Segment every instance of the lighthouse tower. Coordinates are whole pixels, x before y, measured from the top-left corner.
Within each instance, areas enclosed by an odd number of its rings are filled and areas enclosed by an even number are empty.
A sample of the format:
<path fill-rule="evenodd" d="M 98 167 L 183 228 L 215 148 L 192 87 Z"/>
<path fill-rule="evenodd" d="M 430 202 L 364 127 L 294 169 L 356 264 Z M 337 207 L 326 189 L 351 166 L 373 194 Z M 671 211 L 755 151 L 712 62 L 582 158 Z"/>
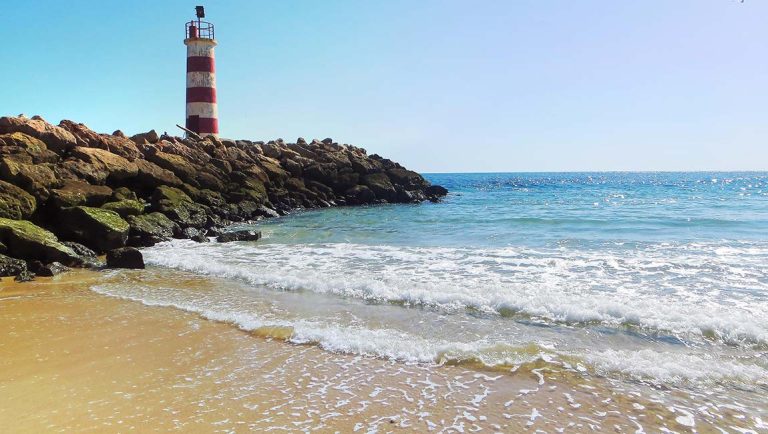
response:
<path fill-rule="evenodd" d="M 217 44 L 214 38 L 214 28 L 213 24 L 201 20 L 205 15 L 203 6 L 196 6 L 196 13 L 197 19 L 186 23 L 186 29 L 184 43 L 187 47 L 186 106 L 186 128 L 202 136 L 213 135 L 218 136 L 218 120 L 215 75 L 215 65 L 214 48 Z"/>

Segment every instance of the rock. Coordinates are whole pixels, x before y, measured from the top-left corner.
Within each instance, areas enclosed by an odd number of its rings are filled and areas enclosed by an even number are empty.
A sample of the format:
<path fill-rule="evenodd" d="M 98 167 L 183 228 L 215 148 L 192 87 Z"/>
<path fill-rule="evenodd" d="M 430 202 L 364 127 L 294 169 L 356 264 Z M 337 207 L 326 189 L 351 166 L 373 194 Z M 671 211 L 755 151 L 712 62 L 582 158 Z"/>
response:
<path fill-rule="evenodd" d="M 15 276 L 27 271 L 27 265 L 25 261 L 18 259 L 13 258 L 0 254 L 0 277 L 4 277 Z"/>
<path fill-rule="evenodd" d="M 35 276 L 33 274 L 26 270 L 24 270 L 14 277 L 15 282 L 26 282 L 33 281 Z"/>
<path fill-rule="evenodd" d="M 138 215 L 143 212 L 145 207 L 143 203 L 139 201 L 135 200 L 122 200 L 115 202 L 111 202 L 104 204 L 101 208 L 115 212 L 124 218 L 130 215 Z"/>
<path fill-rule="evenodd" d="M 448 194 L 448 190 L 441 186 L 437 185 L 433 185 L 424 189 L 424 194 L 429 198 L 437 198 L 446 196 Z"/>
<path fill-rule="evenodd" d="M 112 195 L 112 199 L 115 201 L 129 200 L 136 201 L 138 200 L 136 193 L 132 191 L 126 187 L 120 187 L 115 189 Z"/>
<path fill-rule="evenodd" d="M 194 179 L 197 171 L 186 159 L 180 156 L 160 151 L 150 155 L 146 159 L 162 168 L 170 171 L 184 181 L 189 182 L 189 180 Z"/>
<path fill-rule="evenodd" d="M 136 177 L 138 173 L 138 168 L 136 164 L 122 157 L 107 150 L 95 148 L 86 148 L 77 146 L 71 152 L 72 156 L 91 165 L 95 171 L 106 173 L 106 177 L 107 181 L 122 181 L 131 178 Z"/>
<path fill-rule="evenodd" d="M 37 164 L 44 163 L 54 163 L 59 160 L 59 156 L 48 149 L 44 142 L 36 138 L 20 132 L 15 133 L 0 135 L 0 153 L 11 154 L 17 154 L 22 153 L 27 155 L 31 158 L 32 162 Z"/>
<path fill-rule="evenodd" d="M 0 178 L 19 187 L 36 196 L 47 199 L 49 194 L 48 189 L 57 187 L 59 183 L 54 172 L 48 165 L 40 164 L 27 164 L 12 156 L 0 156 Z"/>
<path fill-rule="evenodd" d="M 237 241 L 258 241 L 261 237 L 261 231 L 243 230 L 228 232 L 223 233 L 216 238 L 217 242 L 222 243 Z"/>
<path fill-rule="evenodd" d="M 58 222 L 59 232 L 63 236 L 83 244 L 97 251 L 106 251 L 125 246 L 130 228 L 129 224 L 123 219 L 116 212 L 104 209 L 82 206 L 60 209 Z"/>
<path fill-rule="evenodd" d="M 184 192 L 174 187 L 160 186 L 153 193 L 151 199 L 152 209 L 162 213 L 182 227 L 203 227 L 207 220 L 207 214 L 204 207 L 196 203 Z"/>
<path fill-rule="evenodd" d="M 153 189 L 163 185 L 170 186 L 180 186 L 183 182 L 171 171 L 163 168 L 149 161 L 143 160 L 136 160 L 135 163 L 138 169 L 138 173 L 136 179 L 137 186 L 148 189 Z"/>
<path fill-rule="evenodd" d="M 189 238 L 192 240 L 199 243 L 203 243 L 210 242 L 210 240 L 207 236 L 202 233 L 199 233 Z"/>
<path fill-rule="evenodd" d="M 362 180 L 362 183 L 370 188 L 378 199 L 383 199 L 391 202 L 396 196 L 396 191 L 388 176 L 383 173 L 375 173 L 373 174 L 365 175 Z"/>
<path fill-rule="evenodd" d="M 133 247 L 124 247 L 122 248 L 114 249 L 107 252 L 106 258 L 108 267 L 113 268 L 140 269 L 144 269 L 145 266 L 141 252 L 137 249 Z"/>
<path fill-rule="evenodd" d="M 75 135 L 78 146 L 103 149 L 127 159 L 131 161 L 141 157 L 141 153 L 134 142 L 124 137 L 114 135 L 99 134 L 91 130 L 82 123 L 76 123 L 68 120 L 64 120 L 58 125 Z"/>
<path fill-rule="evenodd" d="M 331 138 L 326 138 L 322 140 L 322 143 L 328 145 L 333 144 L 333 139 Z"/>
<path fill-rule="evenodd" d="M 62 273 L 70 270 L 70 268 L 65 266 L 58 262 L 54 262 L 49 264 L 44 264 L 39 261 L 31 261 L 29 264 L 29 268 L 31 272 L 40 277 L 51 277 Z"/>
<path fill-rule="evenodd" d="M 98 185 L 94 185 L 81 181 L 65 181 L 61 188 L 51 190 L 50 201 L 58 208 L 77 206 L 81 205 L 94 206 L 99 206 L 111 198 L 113 192 L 110 187 Z"/>
<path fill-rule="evenodd" d="M 94 258 L 98 255 L 91 249 L 79 243 L 67 241 L 62 242 L 62 243 L 73 250 L 77 255 L 85 257 L 90 257 Z"/>
<path fill-rule="evenodd" d="M 393 184 L 402 187 L 407 190 L 412 190 L 427 187 L 429 184 L 420 174 L 406 169 L 399 168 L 395 168 L 387 171 L 386 173 Z"/>
<path fill-rule="evenodd" d="M 45 262 L 60 262 L 66 265 L 73 266 L 79 265 L 83 262 L 73 250 L 60 242 L 54 234 L 25 220 L 13 220 L 0 218 L 0 241 L 7 246 L 9 252 L 13 252 L 14 257 L 26 260 L 39 260 Z"/>
<path fill-rule="evenodd" d="M 154 212 L 146 215 L 130 216 L 126 218 L 130 226 L 129 239 L 129 244 L 133 246 L 150 246 L 160 242 L 169 240 L 177 233 L 181 230 L 178 225 L 163 214 L 159 212 Z"/>
<path fill-rule="evenodd" d="M 0 218 L 18 219 L 28 219 L 35 211 L 37 207 L 36 199 L 31 195 L 22 189 L 4 181 L 0 181 Z"/>
<path fill-rule="evenodd" d="M 356 205 L 367 204 L 371 203 L 376 199 L 375 195 L 371 189 L 366 186 L 362 185 L 358 185 L 348 190 L 345 194 L 347 198 L 347 203 L 351 205 Z"/>
<path fill-rule="evenodd" d="M 52 125 L 41 119 L 29 119 L 21 117 L 2 117 L 0 120 L 0 133 L 9 133 L 20 132 L 39 139 L 46 143 L 47 147 L 58 154 L 62 155 L 76 146 L 77 140 L 73 134 L 60 127 Z"/>
<path fill-rule="evenodd" d="M 145 143 L 145 142 L 153 144 L 159 142 L 159 137 L 156 131 L 153 129 L 148 132 L 137 134 L 131 137 L 131 140 L 138 144 L 139 143 Z"/>

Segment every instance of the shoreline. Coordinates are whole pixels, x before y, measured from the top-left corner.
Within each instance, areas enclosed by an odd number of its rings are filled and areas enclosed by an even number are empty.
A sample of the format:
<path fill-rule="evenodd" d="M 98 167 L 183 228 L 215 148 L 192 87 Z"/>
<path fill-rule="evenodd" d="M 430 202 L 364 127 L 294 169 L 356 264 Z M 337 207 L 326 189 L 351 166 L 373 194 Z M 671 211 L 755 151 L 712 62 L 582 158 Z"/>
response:
<path fill-rule="evenodd" d="M 0 425 L 17 431 L 149 428 L 168 430 L 211 430 L 283 428 L 295 430 L 313 429 L 369 432 L 373 429 L 470 431 L 479 428 L 506 431 L 565 429 L 569 432 L 616 429 L 634 432 L 640 427 L 652 430 L 661 427 L 681 431 L 690 429 L 683 409 L 670 409 L 648 397 L 617 390 L 604 379 L 566 376 L 541 367 L 501 373 L 461 366 L 404 363 L 370 357 L 332 353 L 312 345 L 298 345 L 255 335 L 232 326 L 170 307 L 157 307 L 97 294 L 88 287 L 105 279 L 105 273 L 81 270 L 22 284 L 4 278 L 0 292 L 0 325 L 10 335 L 0 343 Z M 201 290 L 213 284 L 202 279 Z"/>

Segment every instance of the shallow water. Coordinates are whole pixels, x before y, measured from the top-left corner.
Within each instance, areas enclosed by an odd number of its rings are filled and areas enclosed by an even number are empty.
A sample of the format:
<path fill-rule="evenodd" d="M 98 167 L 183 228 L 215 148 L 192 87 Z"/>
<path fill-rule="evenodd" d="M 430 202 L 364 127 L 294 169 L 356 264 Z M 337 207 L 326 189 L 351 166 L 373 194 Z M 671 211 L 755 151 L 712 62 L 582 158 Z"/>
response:
<path fill-rule="evenodd" d="M 201 244 L 175 240 L 145 250 L 145 258 L 152 266 L 182 270 L 174 284 L 150 285 L 128 273 L 92 288 L 101 293 L 198 313 L 210 319 L 228 322 L 258 335 L 317 345 L 327 350 L 410 362 L 462 364 L 507 372 L 521 366 L 558 366 L 578 375 L 603 377 L 619 388 L 652 388 L 666 400 L 685 395 L 693 421 L 710 419 L 735 405 L 750 422 L 744 428 L 764 429 L 768 380 L 768 173 L 570 173 L 566 174 L 509 174 L 431 175 L 429 180 L 448 187 L 451 193 L 443 204 L 395 205 L 310 211 L 255 224 L 265 235 L 259 243 Z M 217 277 L 220 283 L 216 291 L 199 291 L 184 275 Z"/>

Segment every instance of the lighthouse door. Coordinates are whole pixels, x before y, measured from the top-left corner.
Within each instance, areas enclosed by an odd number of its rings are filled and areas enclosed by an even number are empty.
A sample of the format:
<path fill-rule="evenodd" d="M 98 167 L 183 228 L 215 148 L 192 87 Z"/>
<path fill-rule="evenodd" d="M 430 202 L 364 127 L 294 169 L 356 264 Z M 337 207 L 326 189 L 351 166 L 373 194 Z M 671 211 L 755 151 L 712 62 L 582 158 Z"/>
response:
<path fill-rule="evenodd" d="M 187 123 L 186 128 L 197 133 L 200 131 L 199 128 L 199 119 L 200 119 L 199 115 L 192 115 L 187 118 Z"/>

